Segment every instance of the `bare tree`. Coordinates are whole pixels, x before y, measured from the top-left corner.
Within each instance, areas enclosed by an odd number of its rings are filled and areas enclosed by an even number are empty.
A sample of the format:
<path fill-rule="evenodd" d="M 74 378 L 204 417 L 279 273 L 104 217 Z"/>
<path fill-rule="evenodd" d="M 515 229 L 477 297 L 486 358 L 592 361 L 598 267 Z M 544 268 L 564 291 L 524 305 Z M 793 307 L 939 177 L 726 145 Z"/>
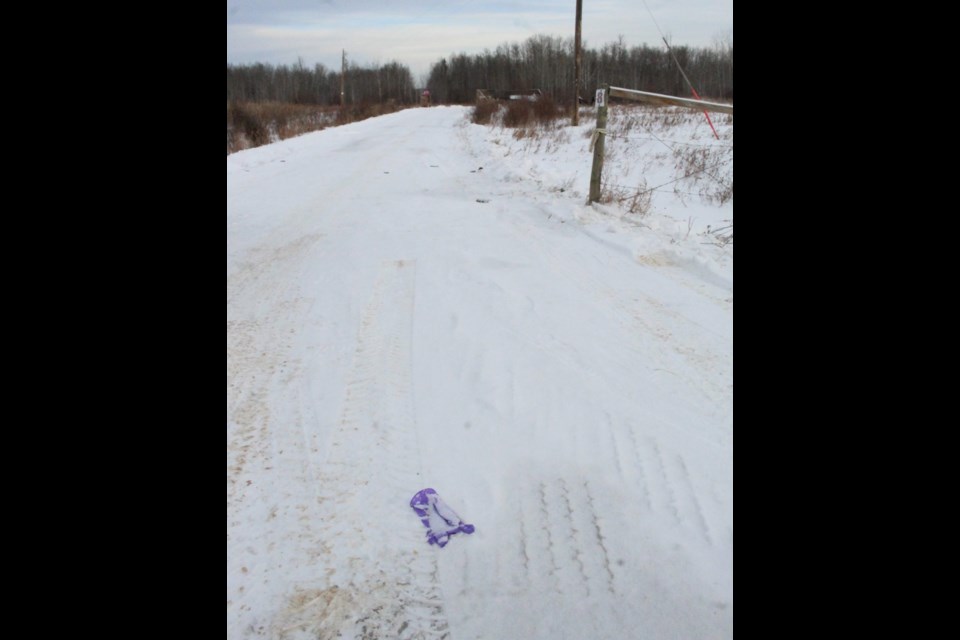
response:
<path fill-rule="evenodd" d="M 478 88 L 498 93 L 539 89 L 559 102 L 577 100 L 577 87 L 569 83 L 569 70 L 575 63 L 575 39 L 536 35 L 521 43 L 505 43 L 480 55 L 454 54 L 435 63 L 428 74 L 427 84 L 436 102 L 472 103 Z M 621 35 L 617 41 L 605 44 L 598 49 L 591 49 L 583 42 L 581 81 L 579 87 L 584 89 L 597 87 L 604 83 L 655 92 L 687 96 L 689 91 L 669 52 L 661 46 L 653 47 L 646 45 L 628 47 Z M 721 46 L 705 49 L 678 46 L 673 48 L 686 73 L 703 97 L 732 98 L 732 34 Z"/>

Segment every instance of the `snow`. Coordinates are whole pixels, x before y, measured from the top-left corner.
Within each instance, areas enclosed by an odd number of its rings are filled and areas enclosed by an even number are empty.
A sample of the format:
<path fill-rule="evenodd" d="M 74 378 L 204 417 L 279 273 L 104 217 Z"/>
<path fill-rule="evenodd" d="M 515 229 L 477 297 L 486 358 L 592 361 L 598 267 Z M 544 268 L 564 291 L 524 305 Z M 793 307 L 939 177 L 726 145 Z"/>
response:
<path fill-rule="evenodd" d="M 656 191 L 645 214 L 628 212 L 628 202 L 587 205 L 594 111 L 583 109 L 579 128 L 566 123 L 518 138 L 512 129 L 471 124 L 466 106 L 411 109 L 237 153 L 227 157 L 227 638 L 450 638 L 455 640 L 513 638 L 732 638 L 732 242 L 719 242 L 714 230 L 732 223 L 732 198 L 719 205 L 692 194 L 732 180 L 732 120 L 713 119 L 722 140 L 715 141 L 702 115 L 677 109 L 673 125 L 638 124 L 625 107 L 610 108 L 605 177 L 627 188 L 676 180 L 681 149 L 709 149 L 711 178 L 689 177 Z M 428 486 L 477 531 L 454 536 L 443 550 L 429 544 L 409 499 Z"/>

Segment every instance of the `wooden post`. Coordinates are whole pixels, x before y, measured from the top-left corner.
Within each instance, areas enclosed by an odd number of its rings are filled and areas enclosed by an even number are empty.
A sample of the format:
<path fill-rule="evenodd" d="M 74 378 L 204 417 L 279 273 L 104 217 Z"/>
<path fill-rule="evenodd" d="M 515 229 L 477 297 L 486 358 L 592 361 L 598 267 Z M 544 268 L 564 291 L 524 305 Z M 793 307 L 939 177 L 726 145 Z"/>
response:
<path fill-rule="evenodd" d="M 597 108 L 597 120 L 594 144 L 594 152 L 590 183 L 588 204 L 598 201 L 600 197 L 600 193 L 605 140 L 605 130 L 607 122 L 608 85 L 604 85 L 597 92 L 596 104 Z"/>
<path fill-rule="evenodd" d="M 579 126 L 579 90 L 581 82 L 582 55 L 581 46 L 582 0 L 577 0 L 576 9 L 575 40 L 575 72 L 574 95 L 574 101 L 572 125 Z"/>

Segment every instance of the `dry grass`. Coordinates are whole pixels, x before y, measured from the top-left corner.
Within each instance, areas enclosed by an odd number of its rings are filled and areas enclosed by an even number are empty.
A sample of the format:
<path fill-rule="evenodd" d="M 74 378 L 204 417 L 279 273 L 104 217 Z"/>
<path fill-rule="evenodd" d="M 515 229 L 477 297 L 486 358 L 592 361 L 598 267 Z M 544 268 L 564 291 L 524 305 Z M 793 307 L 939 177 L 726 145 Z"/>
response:
<path fill-rule="evenodd" d="M 733 198 L 732 174 L 729 169 L 733 159 L 733 117 L 729 114 L 711 113 L 711 120 L 722 138 L 717 141 L 702 112 L 675 107 L 626 104 L 610 110 L 608 130 L 614 132 L 608 145 L 623 151 L 632 143 L 645 140 L 659 147 L 659 151 L 651 151 L 645 154 L 647 163 L 652 166 L 667 162 L 672 163 L 676 180 L 667 185 L 682 202 L 685 196 L 697 196 L 706 202 L 722 206 Z M 672 128 L 694 125 L 694 133 L 675 141 L 669 133 Z"/>
<path fill-rule="evenodd" d="M 524 126 L 531 122 L 533 114 L 532 103 L 525 100 L 513 100 L 506 103 L 506 107 L 502 122 L 504 126 L 514 128 Z"/>
<path fill-rule="evenodd" d="M 601 182 L 600 197 L 599 202 L 606 204 L 616 204 L 624 208 L 629 213 L 642 218 L 647 216 L 651 210 L 653 191 L 648 187 L 645 179 L 641 178 L 640 182 L 635 189 L 628 189 L 618 185 L 613 185 L 606 182 Z"/>
<path fill-rule="evenodd" d="M 710 241 L 706 244 L 715 244 L 722 247 L 733 244 L 733 221 L 732 220 L 723 220 L 730 223 L 713 229 L 709 224 L 702 235 Z"/>
<path fill-rule="evenodd" d="M 733 198 L 733 185 L 732 178 L 728 180 L 720 175 L 723 165 L 732 160 L 732 148 L 708 147 L 682 147 L 676 149 L 674 154 L 676 175 L 683 178 L 683 190 L 688 193 L 692 190 L 704 200 L 721 206 Z M 681 182 L 676 182 L 674 190 L 679 193 Z"/>
<path fill-rule="evenodd" d="M 355 105 L 348 105 L 342 110 L 335 108 L 336 114 L 336 124 L 341 125 L 376 117 L 399 111 L 406 108 L 420 108 L 419 105 L 399 105 L 394 102 L 386 103 L 363 103 Z"/>
<path fill-rule="evenodd" d="M 557 119 L 567 117 L 565 109 L 556 103 L 550 96 L 544 95 L 537 100 L 531 103 L 533 112 L 534 119 L 541 124 L 547 124 L 555 122 Z"/>
<path fill-rule="evenodd" d="M 237 151 L 266 144 L 330 126 L 336 120 L 336 108 L 313 105 L 301 105 L 271 102 L 263 103 L 244 103 L 236 102 L 227 104 L 227 154 Z"/>
<path fill-rule="evenodd" d="M 556 104 L 550 96 L 541 96 L 536 100 L 518 100 L 502 101 L 484 100 L 477 103 L 471 115 L 471 121 L 477 124 L 498 124 L 510 128 L 529 127 L 535 125 L 545 126 L 554 123 L 557 119 L 566 117 L 564 108 Z"/>
<path fill-rule="evenodd" d="M 502 103 L 488 99 L 479 101 L 474 108 L 470 118 L 473 123 L 483 125 L 490 124 L 495 114 L 499 113 Z"/>
<path fill-rule="evenodd" d="M 711 113 L 711 118 L 721 137 L 716 140 L 702 113 L 684 108 L 655 106 L 630 103 L 616 105 L 609 109 L 604 172 L 600 201 L 617 206 L 634 219 L 643 219 L 653 211 L 653 202 L 657 193 L 671 193 L 682 203 L 691 196 L 709 204 L 723 205 L 733 200 L 733 144 L 732 115 Z M 593 126 L 586 127 L 579 134 L 567 126 L 569 115 L 545 99 L 543 104 L 526 101 L 482 101 L 474 109 L 471 119 L 476 123 L 511 128 L 511 137 L 520 143 L 507 150 L 535 154 L 552 153 L 570 145 L 574 138 L 588 140 L 593 136 Z"/>
<path fill-rule="evenodd" d="M 304 105 L 272 102 L 258 103 L 227 102 L 227 155 L 240 150 L 251 148 L 334 126 L 353 122 L 394 112 L 404 108 L 395 104 L 372 104 L 350 105 L 342 110 L 337 106 Z"/>

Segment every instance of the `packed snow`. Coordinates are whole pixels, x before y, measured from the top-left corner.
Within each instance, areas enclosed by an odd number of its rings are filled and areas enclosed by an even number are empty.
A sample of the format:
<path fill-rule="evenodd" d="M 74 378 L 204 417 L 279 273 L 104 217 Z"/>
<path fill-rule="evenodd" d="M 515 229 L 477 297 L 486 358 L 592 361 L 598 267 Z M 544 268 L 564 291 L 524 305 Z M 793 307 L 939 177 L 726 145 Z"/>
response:
<path fill-rule="evenodd" d="M 716 140 L 701 112 L 612 105 L 604 177 L 615 201 L 587 205 L 595 111 L 583 109 L 579 128 L 566 123 L 523 130 L 471 124 L 467 106 L 411 109 L 227 156 L 227 638 L 288 640 L 342 638 L 556 639 L 560 638 L 727 639 L 733 636 L 732 353 L 732 118 L 712 116 L 721 140 Z M 444 548 L 429 544 L 410 498 L 429 486 L 476 531 L 452 535 Z M 637 200 L 637 187 L 658 189 Z M 684 178 L 696 161 L 703 170 Z"/>

